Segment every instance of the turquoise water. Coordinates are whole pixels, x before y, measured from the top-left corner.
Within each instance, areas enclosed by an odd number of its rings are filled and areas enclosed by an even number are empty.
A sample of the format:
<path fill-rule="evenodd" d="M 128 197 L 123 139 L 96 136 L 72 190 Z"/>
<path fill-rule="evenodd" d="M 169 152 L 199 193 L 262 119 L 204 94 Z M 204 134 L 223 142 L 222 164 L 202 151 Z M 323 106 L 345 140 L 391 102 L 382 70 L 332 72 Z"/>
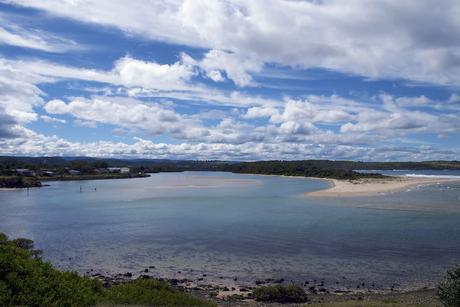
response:
<path fill-rule="evenodd" d="M 93 269 L 98 272 L 139 272 L 151 265 L 156 267 L 149 271 L 153 276 L 198 278 L 205 274 L 208 281 L 232 281 L 236 276 L 239 283 L 253 283 L 257 278 L 282 278 L 301 282 L 315 279 L 352 288 L 359 282 L 375 283 L 378 288 L 387 288 L 396 283 L 404 287 L 414 288 L 433 285 L 455 264 L 460 262 L 460 182 L 415 187 L 403 192 L 367 197 L 328 199 L 305 197 L 302 193 L 329 187 L 329 182 L 314 179 L 204 172 L 152 174 L 151 178 L 65 182 L 51 182 L 49 187 L 37 189 L 0 192 L 0 230 L 12 237 L 30 237 L 45 253 L 45 258 L 61 268 L 85 273 Z"/>

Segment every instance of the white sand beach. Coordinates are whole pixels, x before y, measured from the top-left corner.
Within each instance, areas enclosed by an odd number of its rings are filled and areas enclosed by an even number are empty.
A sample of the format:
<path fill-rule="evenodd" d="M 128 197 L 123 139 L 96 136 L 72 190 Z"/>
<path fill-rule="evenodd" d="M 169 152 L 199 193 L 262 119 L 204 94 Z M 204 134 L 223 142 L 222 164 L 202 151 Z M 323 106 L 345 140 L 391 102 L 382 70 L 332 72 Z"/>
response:
<path fill-rule="evenodd" d="M 378 195 L 382 193 L 395 192 L 401 191 L 413 186 L 422 185 L 428 185 L 449 182 L 456 181 L 460 181 L 458 178 L 447 178 L 425 177 L 412 177 L 398 176 L 398 177 L 371 179 L 347 180 L 326 179 L 334 185 L 329 188 L 322 190 L 304 193 L 306 196 L 321 197 L 335 197 L 358 196 Z"/>

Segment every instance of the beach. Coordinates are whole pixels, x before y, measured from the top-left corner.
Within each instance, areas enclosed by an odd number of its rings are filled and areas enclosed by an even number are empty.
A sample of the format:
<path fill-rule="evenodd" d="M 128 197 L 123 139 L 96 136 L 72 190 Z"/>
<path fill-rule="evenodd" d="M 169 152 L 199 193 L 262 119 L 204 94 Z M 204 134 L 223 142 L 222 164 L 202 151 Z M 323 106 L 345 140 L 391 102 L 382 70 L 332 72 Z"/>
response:
<path fill-rule="evenodd" d="M 358 196 L 370 196 L 385 193 L 389 193 L 403 191 L 409 188 L 420 185 L 429 185 L 446 183 L 447 182 L 460 181 L 460 179 L 456 178 L 426 177 L 392 176 L 394 177 L 382 178 L 375 178 L 352 180 L 325 179 L 332 183 L 331 187 L 326 189 L 310 192 L 306 192 L 305 195 L 311 197 L 335 197 Z"/>

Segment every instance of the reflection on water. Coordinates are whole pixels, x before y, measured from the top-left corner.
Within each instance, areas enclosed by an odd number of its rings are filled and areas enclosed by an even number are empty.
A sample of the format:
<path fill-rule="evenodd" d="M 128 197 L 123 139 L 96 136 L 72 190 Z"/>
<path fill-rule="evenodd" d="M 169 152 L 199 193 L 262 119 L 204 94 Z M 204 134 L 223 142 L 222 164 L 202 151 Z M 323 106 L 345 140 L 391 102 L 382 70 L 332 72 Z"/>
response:
<path fill-rule="evenodd" d="M 28 197 L 25 191 L 0 192 L 0 230 L 14 237 L 22 236 L 34 239 L 47 258 L 60 267 L 85 272 L 92 268 L 98 271 L 109 272 L 139 271 L 149 266 L 155 266 L 154 274 L 166 277 L 197 277 L 206 272 L 209 279 L 251 281 L 271 277 L 298 280 L 315 279 L 355 286 L 361 280 L 371 281 L 381 286 L 389 286 L 395 282 L 412 287 L 434 284 L 453 264 L 460 263 L 460 184 L 420 186 L 401 193 L 390 193 L 379 196 L 329 200 L 304 197 L 302 193 L 327 187 L 328 183 L 322 180 L 204 172 L 154 174 L 149 178 L 76 182 L 53 182 L 50 187 L 31 190 Z M 81 184 L 84 192 L 78 192 Z"/>

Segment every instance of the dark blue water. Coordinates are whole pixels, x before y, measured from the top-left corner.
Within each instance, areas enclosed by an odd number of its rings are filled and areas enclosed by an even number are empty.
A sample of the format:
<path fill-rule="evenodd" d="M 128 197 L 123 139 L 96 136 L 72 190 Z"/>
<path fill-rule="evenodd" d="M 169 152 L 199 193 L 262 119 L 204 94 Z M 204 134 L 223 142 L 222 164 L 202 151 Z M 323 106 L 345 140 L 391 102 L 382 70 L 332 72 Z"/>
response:
<path fill-rule="evenodd" d="M 303 196 L 304 192 L 325 188 L 330 184 L 325 181 L 311 179 L 204 172 L 154 174 L 149 178 L 73 182 L 52 182 L 51 186 L 39 189 L 8 191 L 0 191 L 0 230 L 13 237 L 30 237 L 45 253 L 45 257 L 61 268 L 85 272 L 91 269 L 102 272 L 139 272 L 149 266 L 156 266 L 151 272 L 154 276 L 195 278 L 205 273 L 207 280 L 224 281 L 237 277 L 239 282 L 250 282 L 263 278 L 283 278 L 295 281 L 321 279 L 332 285 L 337 281 L 352 288 L 360 281 L 374 282 L 380 287 L 389 287 L 396 282 L 411 288 L 433 285 L 455 264 L 460 262 L 460 183 L 416 187 L 404 192 L 368 197 L 336 199 L 322 199 Z"/>

